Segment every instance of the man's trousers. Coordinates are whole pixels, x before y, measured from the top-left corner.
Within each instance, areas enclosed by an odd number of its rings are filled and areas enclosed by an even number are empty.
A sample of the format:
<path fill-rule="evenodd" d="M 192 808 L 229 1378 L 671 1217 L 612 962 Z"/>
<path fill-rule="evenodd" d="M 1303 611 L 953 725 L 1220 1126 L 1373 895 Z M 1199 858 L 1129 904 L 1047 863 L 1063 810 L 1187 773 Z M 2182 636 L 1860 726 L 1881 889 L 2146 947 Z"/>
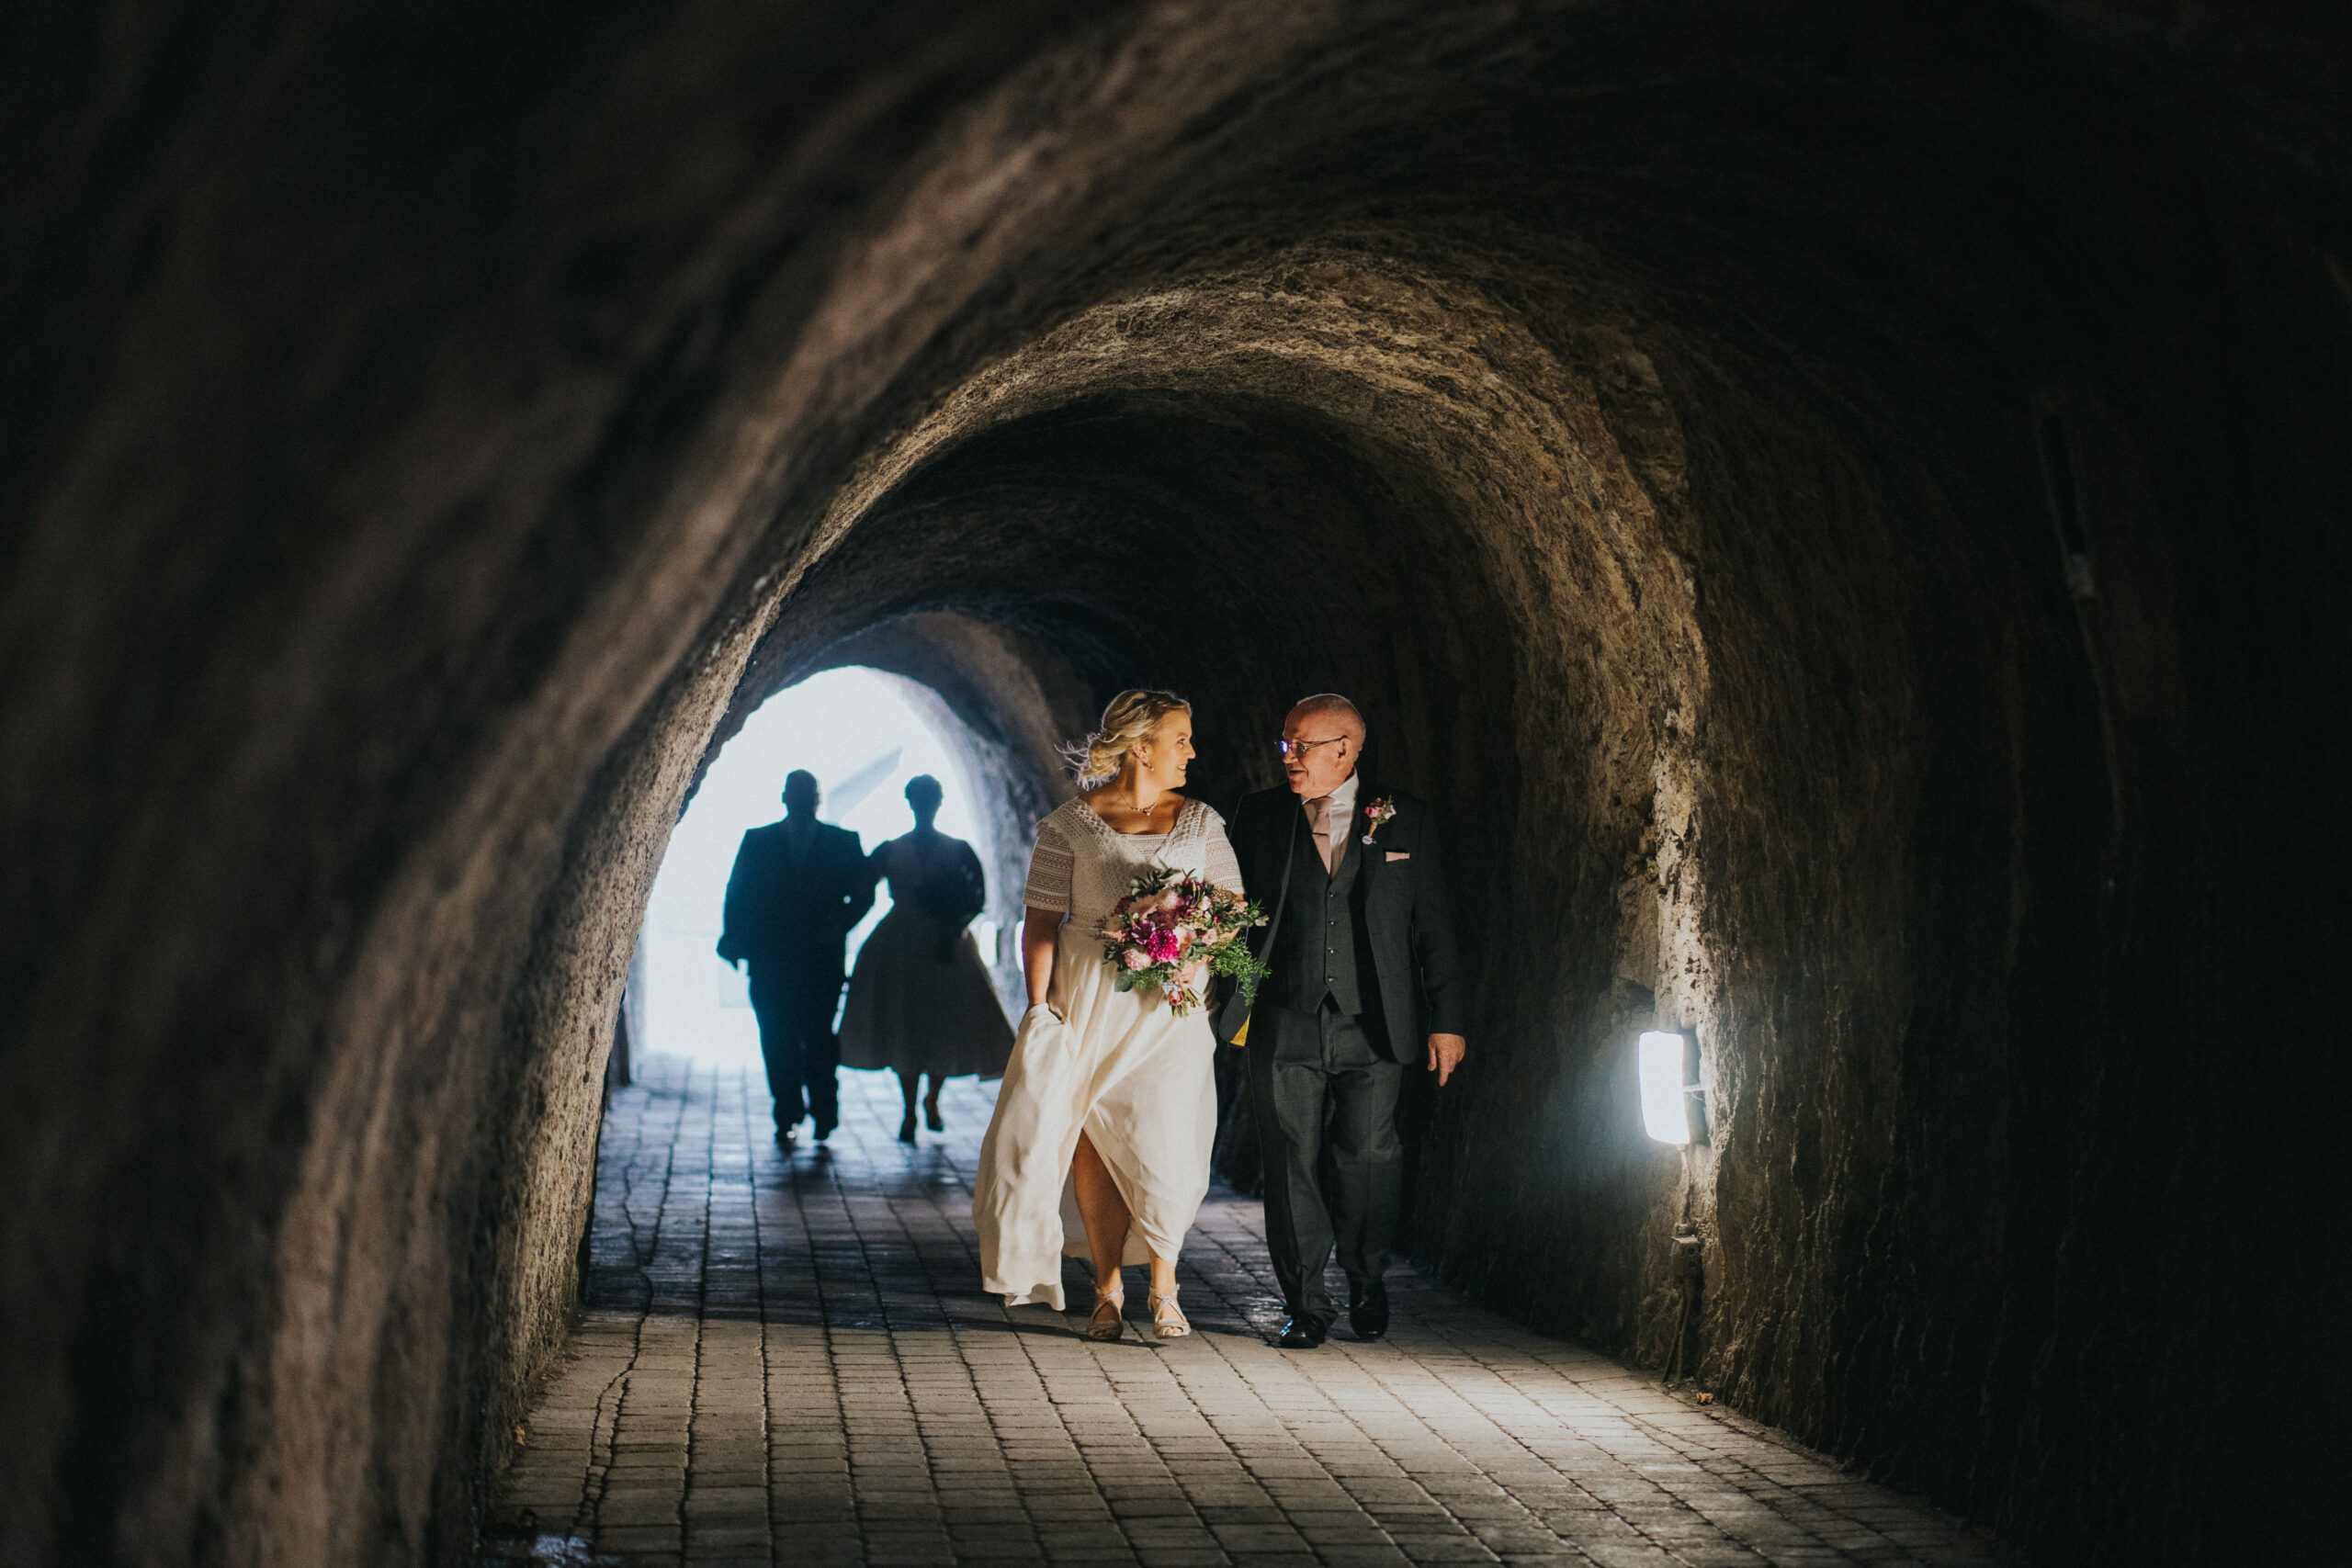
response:
<path fill-rule="evenodd" d="M 836 1070 L 841 1049 L 832 1027 L 843 982 L 837 973 L 830 978 L 768 975 L 754 967 L 749 987 L 778 1130 L 790 1130 L 806 1115 L 813 1119 L 818 1136 L 828 1134 L 838 1122 Z"/>
<path fill-rule="evenodd" d="M 1261 1003 L 1252 1010 L 1248 1047 L 1253 1115 L 1263 1156 L 1267 1232 L 1273 1266 L 1290 1314 L 1329 1325 L 1336 1314 L 1323 1277 L 1335 1246 L 1353 1301 L 1382 1279 L 1388 1263 L 1401 1201 L 1402 1148 L 1396 1128 L 1396 1111 L 1404 1069 L 1380 1048 L 1383 1026 L 1379 1018 L 1340 1013 L 1328 1001 L 1313 1014 Z"/>

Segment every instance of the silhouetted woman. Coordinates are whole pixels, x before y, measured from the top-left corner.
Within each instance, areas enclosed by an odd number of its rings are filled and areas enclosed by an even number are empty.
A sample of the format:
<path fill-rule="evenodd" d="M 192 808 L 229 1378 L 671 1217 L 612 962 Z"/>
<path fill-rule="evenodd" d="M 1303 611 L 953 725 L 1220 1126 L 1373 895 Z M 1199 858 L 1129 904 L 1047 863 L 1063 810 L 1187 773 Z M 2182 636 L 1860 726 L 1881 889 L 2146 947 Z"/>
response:
<path fill-rule="evenodd" d="M 918 823 L 913 832 L 878 846 L 867 862 L 873 873 L 889 881 L 892 907 L 861 948 L 852 979 L 841 1039 L 842 1066 L 861 1069 L 890 1067 L 899 1075 L 906 1106 L 899 1141 L 914 1143 L 919 1079 L 930 1078 L 922 1107 L 931 1131 L 944 1131 L 938 1100 L 944 1078 L 965 1075 L 1002 1076 L 1013 1037 L 967 924 L 985 908 L 985 876 L 972 847 L 934 829 L 944 791 L 933 777 L 918 774 L 904 792 Z"/>

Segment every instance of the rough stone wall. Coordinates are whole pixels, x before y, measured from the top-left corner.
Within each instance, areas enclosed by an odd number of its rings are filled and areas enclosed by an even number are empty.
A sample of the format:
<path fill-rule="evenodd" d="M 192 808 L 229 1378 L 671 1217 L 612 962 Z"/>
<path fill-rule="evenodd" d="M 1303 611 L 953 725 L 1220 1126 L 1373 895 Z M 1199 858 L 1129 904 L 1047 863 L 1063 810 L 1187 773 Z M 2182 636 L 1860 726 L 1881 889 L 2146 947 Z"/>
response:
<path fill-rule="evenodd" d="M 0 251 L 0 802 L 14 849 L 0 863 L 0 1559 L 139 1563 L 454 1562 L 514 1412 L 564 1326 L 611 1009 L 654 864 L 710 746 L 782 682 L 854 660 L 931 683 L 999 773 L 1002 821 L 1053 799 L 1049 749 L 1119 684 L 1173 683 L 1199 702 L 1202 793 L 1221 803 L 1272 773 L 1265 740 L 1292 696 L 1337 686 L 1365 703 L 1384 776 L 1442 802 L 1478 996 L 1470 1075 L 1410 1102 L 1416 1249 L 1426 1264 L 1542 1326 L 1663 1361 L 1673 1225 L 1704 1237 L 1700 1374 L 1734 1404 L 2001 1524 L 2046 1562 L 2223 1562 L 2318 1554 L 2322 1412 L 2346 1388 L 2339 1182 L 2304 1112 L 2346 1088 L 2328 981 L 2343 946 L 2337 821 L 2352 343 L 2344 18 L 2321 8 L 2153 20 L 2128 7 L 904 6 L 384 14 L 362 6 L 16 9 L 1 39 L 14 164 Z M 1689 1163 L 1638 1135 L 1630 1037 L 1659 1017 L 1698 1031 L 1716 1126 Z"/>

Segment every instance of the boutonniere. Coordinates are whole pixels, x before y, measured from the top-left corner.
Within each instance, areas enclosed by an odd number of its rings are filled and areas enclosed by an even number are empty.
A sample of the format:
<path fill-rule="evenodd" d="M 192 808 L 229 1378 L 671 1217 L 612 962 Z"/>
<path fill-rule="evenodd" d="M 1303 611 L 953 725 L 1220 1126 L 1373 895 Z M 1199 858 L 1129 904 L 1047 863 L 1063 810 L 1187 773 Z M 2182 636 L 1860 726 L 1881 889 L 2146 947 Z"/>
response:
<path fill-rule="evenodd" d="M 1392 796 L 1375 800 L 1363 808 L 1367 826 L 1361 841 L 1366 845 L 1374 844 L 1374 834 L 1396 816 L 1396 809 Z"/>

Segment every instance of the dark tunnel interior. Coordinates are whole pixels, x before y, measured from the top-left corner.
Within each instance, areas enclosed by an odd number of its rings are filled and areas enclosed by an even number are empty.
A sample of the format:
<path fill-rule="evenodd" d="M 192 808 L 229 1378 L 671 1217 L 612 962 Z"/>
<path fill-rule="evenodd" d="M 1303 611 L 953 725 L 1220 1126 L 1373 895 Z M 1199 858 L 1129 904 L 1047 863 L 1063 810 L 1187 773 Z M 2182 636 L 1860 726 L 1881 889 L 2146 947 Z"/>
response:
<path fill-rule="evenodd" d="M 2034 1562 L 2341 1562 L 2328 1416 L 2347 1391 L 2344 1188 L 2326 1129 L 2348 1086 L 2338 998 L 2352 468 L 2352 19 L 2327 5 L 1458 4 L 454 7 L 36 4 L 0 20 L 8 222 L 0 243 L 0 1559 L 11 1563 L 459 1562 L 519 1415 L 567 1332 L 621 976 L 664 844 L 704 763 L 762 700 L 820 668 L 863 663 L 921 681 L 960 719 L 1008 847 L 1070 789 L 1055 752 L 1128 684 L 1190 694 L 1212 803 L 1276 781 L 1269 738 L 1305 692 L 1354 694 L 1382 776 L 1442 805 L 1472 985 L 1475 1072 L 1411 1114 L 1412 1261 L 1525 1324 L 1652 1368 L 1668 1362 L 1675 1228 L 1701 1236 L 1706 1290 L 1687 1356 L 1724 1404 L 1996 1529 Z M 1641 1136 L 1631 1040 L 1654 1024 L 1695 1032 L 1713 1127 L 1690 1158 Z"/>

